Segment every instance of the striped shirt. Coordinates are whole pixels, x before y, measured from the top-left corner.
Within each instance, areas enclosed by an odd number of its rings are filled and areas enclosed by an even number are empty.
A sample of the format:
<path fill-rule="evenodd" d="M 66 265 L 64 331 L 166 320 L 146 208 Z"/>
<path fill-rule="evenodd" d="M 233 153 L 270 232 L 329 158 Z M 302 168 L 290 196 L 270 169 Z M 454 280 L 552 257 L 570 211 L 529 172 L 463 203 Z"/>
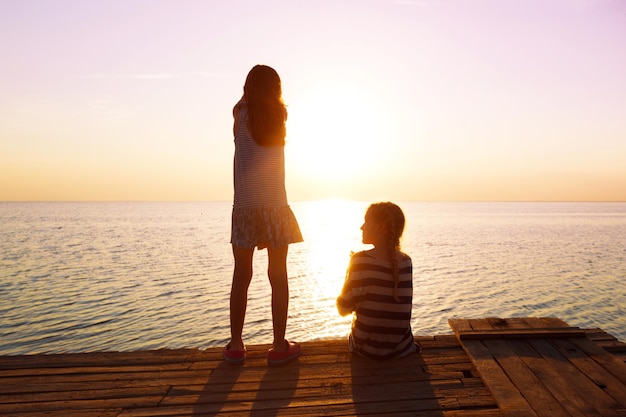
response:
<path fill-rule="evenodd" d="M 288 205 L 285 186 L 284 146 L 259 146 L 251 135 L 247 127 L 248 113 L 245 103 L 241 107 L 234 141 L 235 145 L 234 164 L 234 208 L 280 208 Z"/>
<path fill-rule="evenodd" d="M 405 356 L 416 351 L 410 323 L 411 319 L 413 287 L 412 282 L 412 261 L 407 255 L 399 264 L 399 279 L 397 291 L 399 302 L 394 301 L 393 292 L 394 284 L 391 263 L 372 257 L 366 250 L 352 255 L 342 293 L 337 299 L 337 307 L 340 314 L 344 315 L 354 312 L 351 336 L 351 349 L 361 356 L 377 359 L 385 359 Z"/>

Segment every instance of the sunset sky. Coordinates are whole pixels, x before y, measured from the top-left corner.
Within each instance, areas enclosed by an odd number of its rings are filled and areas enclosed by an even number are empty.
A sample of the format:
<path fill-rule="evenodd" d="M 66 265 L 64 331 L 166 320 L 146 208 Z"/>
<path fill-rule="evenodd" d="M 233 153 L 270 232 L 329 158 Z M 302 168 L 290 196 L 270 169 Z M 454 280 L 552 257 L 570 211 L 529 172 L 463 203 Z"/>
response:
<path fill-rule="evenodd" d="M 417 201 L 626 201 L 626 1 L 622 0 L 283 0 L 245 1 L 181 0 L 0 0 L 0 201 L 61 200 L 232 200 L 232 107 L 241 96 L 244 79 L 253 64 L 272 65 L 281 75 L 285 102 L 288 106 L 287 185 L 289 200 L 338 199 Z"/>

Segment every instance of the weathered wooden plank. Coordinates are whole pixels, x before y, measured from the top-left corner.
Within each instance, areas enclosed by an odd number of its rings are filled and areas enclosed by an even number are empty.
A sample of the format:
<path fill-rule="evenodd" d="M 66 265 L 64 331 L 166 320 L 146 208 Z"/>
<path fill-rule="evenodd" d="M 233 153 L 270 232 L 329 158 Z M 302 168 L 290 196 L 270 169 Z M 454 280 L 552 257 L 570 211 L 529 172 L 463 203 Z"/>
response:
<path fill-rule="evenodd" d="M 608 372 L 617 378 L 621 383 L 625 385 L 625 392 L 626 390 L 626 364 L 612 355 L 607 354 L 607 352 L 598 345 L 587 339 L 580 340 L 577 339 L 569 341 L 573 344 L 601 366 Z"/>
<path fill-rule="evenodd" d="M 365 387 L 369 386 L 376 387 L 384 386 L 385 390 L 396 385 L 403 385 L 416 392 L 432 392 L 439 389 L 456 390 L 460 392 L 468 393 L 483 387 L 466 388 L 459 379 L 413 381 L 400 378 L 389 378 L 380 380 L 365 378 L 322 379 L 320 378 L 315 380 L 302 379 L 294 380 L 272 381 L 262 380 L 257 382 L 228 384 L 194 385 L 180 385 L 174 386 L 167 392 L 167 397 L 197 396 L 205 398 L 222 396 L 226 394 L 231 396 L 238 395 L 249 395 L 258 391 L 266 391 L 271 392 L 276 391 L 299 390 L 311 392 L 315 391 L 324 396 L 328 392 L 344 391 L 353 386 Z"/>
<path fill-rule="evenodd" d="M 521 358 L 514 352 L 506 341 L 502 340 L 487 340 L 483 342 L 488 349 L 493 354 L 495 359 L 511 381 L 533 409 L 538 416 L 551 417 L 569 417 L 569 414 L 535 374 L 529 369 Z"/>
<path fill-rule="evenodd" d="M 111 399 L 132 398 L 158 396 L 163 396 L 168 392 L 169 386 L 155 386 L 153 387 L 140 387 L 116 389 L 99 389 L 95 390 L 91 389 L 81 389 L 70 391 L 61 391 L 55 390 L 24 394 L 16 394 L 10 395 L 4 394 L 0 394 L 0 404 L 4 404 L 36 402 L 71 401 L 101 399 Z"/>
<path fill-rule="evenodd" d="M 182 404 L 192 402 L 215 403 L 223 402 L 226 393 L 227 401 L 251 401 L 256 399 L 271 400 L 296 400 L 306 398 L 322 397 L 327 399 L 335 397 L 356 396 L 363 398 L 383 398 L 389 401 L 409 398 L 418 399 L 436 398 L 441 397 L 440 390 L 463 392 L 467 396 L 474 392 L 478 392 L 479 388 L 471 389 L 464 389 L 460 381 L 417 381 L 409 382 L 403 381 L 387 382 L 375 384 L 370 381 L 353 381 L 349 380 L 339 381 L 333 380 L 326 384 L 310 385 L 304 382 L 294 381 L 271 382 L 261 381 L 244 389 L 238 385 L 228 392 L 216 392 L 208 390 L 201 386 L 187 387 L 174 387 L 161 402 L 162 405 Z"/>
<path fill-rule="evenodd" d="M 538 417 L 534 410 L 496 361 L 493 355 L 490 351 L 481 341 L 475 340 L 467 340 L 462 343 L 463 348 L 467 352 L 486 385 L 493 395 L 500 409 L 506 416 L 517 417 Z M 491 325 L 485 320 L 479 323 L 474 320 L 456 319 L 448 321 L 457 336 L 461 331 L 476 329 L 479 327 L 490 329 Z"/>
<path fill-rule="evenodd" d="M 459 338 L 461 341 L 475 339 L 497 339 L 530 338 L 565 338 L 586 337 L 586 334 L 584 330 L 575 328 L 545 328 L 541 329 L 510 329 L 504 330 L 496 329 L 463 331 L 459 333 Z"/>
<path fill-rule="evenodd" d="M 601 415 L 606 416 L 616 415 L 617 410 L 621 408 L 612 398 L 592 381 L 583 374 L 581 374 L 579 369 L 566 358 L 553 344 L 556 340 L 549 341 L 537 339 L 527 341 L 540 355 L 551 363 L 558 371 L 562 378 L 566 380 L 568 385 L 577 392 L 579 397 L 583 399 L 585 403 L 597 410 Z"/>
<path fill-rule="evenodd" d="M 547 327 L 570 327 L 566 322 L 559 318 L 553 317 L 541 317 L 540 319 L 545 323 Z"/>
<path fill-rule="evenodd" d="M 494 322 L 497 326 L 501 324 L 498 324 L 506 319 L 490 318 L 480 318 L 478 319 L 474 319 L 468 320 L 470 326 L 472 330 L 492 330 L 494 326 Z"/>
<path fill-rule="evenodd" d="M 460 347 L 454 351 L 447 350 L 442 352 L 438 350 L 430 351 L 424 351 L 420 357 L 425 361 L 418 365 L 433 364 L 458 363 L 465 363 L 470 364 L 471 362 L 467 356 L 464 352 Z"/>
<path fill-rule="evenodd" d="M 501 368 L 493 359 L 493 357 L 487 348 L 479 341 L 469 340 L 464 344 L 468 353 L 474 358 L 474 364 L 486 385 L 494 396 L 498 405 L 505 415 L 515 417 L 536 417 L 537 415 L 532 408 L 520 393 Z"/>
<path fill-rule="evenodd" d="M 34 363 L 32 368 L 6 369 L 1 372 L 1 377 L 28 376 L 65 375 L 75 375 L 100 373 L 104 374 L 125 373 L 150 372 L 159 372 L 177 370 L 186 370 L 190 365 L 186 363 L 175 363 L 151 365 L 130 366 L 102 366 L 102 365 L 90 367 L 39 367 L 39 364 Z"/>
<path fill-rule="evenodd" d="M 451 334 L 449 335 L 438 335 L 433 337 L 433 340 L 425 340 L 421 337 L 415 337 L 415 340 L 418 341 L 424 350 L 433 349 L 454 349 L 461 348 L 460 344 L 455 335 Z"/>
<path fill-rule="evenodd" d="M 340 400 L 334 399 L 315 398 L 293 401 L 278 408 L 270 401 L 241 402 L 243 403 L 231 402 L 222 405 L 214 404 L 204 404 L 184 405 L 169 407 L 157 407 L 150 409 L 124 410 L 119 417 L 152 417 L 178 415 L 190 415 L 194 414 L 234 416 L 241 415 L 278 415 L 302 417 L 372 415 L 393 415 L 403 413 L 419 413 L 419 415 L 429 415 L 425 413 L 432 410 L 434 415 L 441 415 L 443 409 L 459 409 L 458 403 L 450 399 L 427 400 L 407 399 L 396 401 L 382 401 L 371 399 L 367 402 L 356 401 L 349 397 Z"/>
<path fill-rule="evenodd" d="M 581 397 L 576 389 L 553 363 L 545 358 L 530 346 L 529 341 L 513 340 L 508 342 L 511 348 L 536 376 L 572 417 L 601 417 L 601 414 L 590 405 L 585 398 Z"/>
<path fill-rule="evenodd" d="M 115 372 L 109 373 L 105 371 L 100 373 L 70 374 L 35 376 L 31 376 L 4 378 L 0 376 L 0 391 L 6 387 L 15 387 L 53 383 L 61 385 L 66 383 L 71 384 L 82 384 L 118 383 L 137 381 L 151 381 L 166 380 L 189 377 L 192 378 L 199 378 L 206 377 L 211 371 L 204 370 L 200 372 L 186 371 L 142 372 L 119 373 Z M 20 392 L 17 390 L 12 390 L 12 392 Z"/>
<path fill-rule="evenodd" d="M 66 391 L 97 390 L 111 390 L 130 389 L 165 386 L 169 386 L 175 384 L 182 385 L 187 383 L 192 384 L 204 384 L 209 379 L 205 376 L 200 377 L 158 378 L 138 378 L 125 380 L 85 381 L 70 381 L 48 378 L 40 379 L 37 381 L 24 380 L 19 378 L 20 381 L 13 384 L 0 384 L 0 392 L 6 395 L 11 394 L 15 395 L 42 392 L 53 392 L 62 393 Z"/>
<path fill-rule="evenodd" d="M 8 356 L 0 356 L 0 370 L 9 369 L 18 369 L 25 366 L 29 368 L 57 368 L 80 367 L 157 365 L 162 364 L 186 362 L 199 359 L 221 361 L 221 355 L 213 351 L 204 351 L 196 349 L 161 349 L 163 350 L 120 352 L 102 352 L 67 354 L 22 355 Z"/>
<path fill-rule="evenodd" d="M 355 410 L 354 406 L 346 405 L 342 405 L 330 407 L 326 406 L 317 407 L 313 406 L 300 407 L 296 409 L 292 407 L 276 410 L 258 410 L 235 412 L 231 411 L 224 413 L 211 413 L 203 412 L 199 406 L 195 411 L 197 414 L 204 415 L 236 417 L 263 416 L 271 417 L 278 416 L 314 417 L 327 416 L 345 416 L 366 415 L 369 417 L 415 417 L 416 415 L 420 417 L 500 417 L 504 416 L 497 409 L 481 410 L 424 410 L 414 411 L 409 403 L 406 407 L 408 411 L 399 411 L 395 410 L 391 412 L 387 409 L 381 411 L 373 412 L 374 407 L 364 410 Z M 161 414 L 170 417 L 187 417 L 191 414 L 188 409 L 175 411 L 169 408 L 167 414 Z M 160 408 L 155 410 L 157 412 L 161 410 Z M 155 417 L 161 415 L 157 413 Z"/>
<path fill-rule="evenodd" d="M 90 409 L 72 410 L 42 411 L 38 411 L 19 413 L 19 417 L 83 417 L 87 416 L 92 417 L 117 417 L 123 410 L 122 408 Z"/>
<path fill-rule="evenodd" d="M 482 409 L 480 410 L 460 410 L 444 411 L 442 415 L 434 416 L 437 417 L 504 417 L 504 416 L 499 409 Z"/>
<path fill-rule="evenodd" d="M 284 379 L 288 370 L 298 375 L 292 378 L 331 378 L 357 376 L 374 376 L 383 377 L 387 375 L 394 375 L 396 367 L 384 368 L 356 367 L 352 370 L 349 362 L 343 362 L 344 366 L 332 365 L 319 366 L 314 368 L 306 367 L 281 367 L 281 373 L 275 372 L 268 373 L 267 368 L 250 368 L 246 367 L 241 370 L 231 368 L 227 366 L 213 369 L 209 383 L 216 381 L 219 383 L 226 382 L 249 382 L 260 381 L 261 379 L 272 380 L 279 380 Z M 405 375 L 417 375 L 423 373 L 420 367 L 405 367 L 407 368 L 397 369 L 398 373 Z"/>
<path fill-rule="evenodd" d="M 585 329 L 586 332 L 588 337 L 592 340 L 597 341 L 605 340 L 616 341 L 617 339 L 612 335 L 606 332 L 599 328 L 592 328 L 588 329 Z"/>
<path fill-rule="evenodd" d="M 561 354 L 564 356 L 580 370 L 582 374 L 590 379 L 606 393 L 612 397 L 626 411 L 626 385 L 621 381 L 597 362 L 582 351 L 577 346 L 571 342 L 566 340 L 555 340 L 553 342 Z"/>
<path fill-rule="evenodd" d="M 599 347 L 589 340 L 577 334 L 575 338 L 542 338 L 526 337 L 523 342 L 515 339 L 499 340 L 489 340 L 487 336 L 482 340 L 503 368 L 511 367 L 506 373 L 513 379 L 525 374 L 532 380 L 532 375 L 540 376 L 539 380 L 548 384 L 548 391 L 571 415 L 619 415 L 623 412 L 620 395 L 626 391 L 612 376 L 594 366 L 590 357 L 580 354 L 578 367 L 566 367 L 567 379 L 555 369 L 563 373 L 563 363 L 567 355 L 561 356 L 560 361 L 554 362 L 557 357 L 545 347 L 550 339 L 556 345 L 573 344 L 588 347 L 589 354 L 596 355 L 602 365 L 615 364 L 621 376 L 621 361 L 611 357 Z M 560 319 L 547 318 L 497 319 L 489 318 L 487 319 L 470 320 L 462 326 L 465 332 L 469 326 L 474 332 L 483 331 L 487 333 L 499 331 L 504 332 L 521 330 L 532 332 L 542 332 L 547 328 L 556 332 L 570 332 L 572 328 Z M 539 405 L 546 402 L 550 397 L 541 398 L 541 392 L 536 392 L 537 384 L 522 380 L 521 385 L 515 382 L 525 396 L 539 414 Z M 544 359 L 540 366 L 533 357 L 534 351 L 526 343 L 539 347 L 537 352 L 548 351 L 548 355 Z M 595 378 L 595 386 L 600 381 L 611 381 L 610 387 L 599 384 L 605 388 L 600 390 L 584 382 L 579 382 L 589 377 Z M 518 352 L 508 355 L 502 347 L 506 345 L 518 347 Z M 518 364 L 519 360 L 531 365 L 528 373 Z M 607 393 L 619 398 L 609 398 Z M 589 403 L 593 403 L 596 408 L 590 408 Z M 555 411 L 551 410 L 548 415 L 554 415 Z M 454 331 L 459 335 L 463 331 Z M 578 394 L 584 387 L 583 394 Z M 497 349 L 503 349 L 499 354 Z M 524 345 L 529 349 L 523 350 Z"/>
<path fill-rule="evenodd" d="M 503 328 L 524 329 L 530 327 L 526 321 L 526 317 L 512 317 L 510 318 L 490 318 L 489 321 L 493 328 Z M 548 326 L 541 326 L 544 327 L 550 327 Z"/>
<path fill-rule="evenodd" d="M 89 409 L 109 409 L 148 407 L 153 407 L 157 405 L 163 396 L 144 396 L 146 397 L 105 399 L 80 400 L 35 402 L 0 404 L 0 415 L 7 416 L 25 412 L 36 412 Z"/>
<path fill-rule="evenodd" d="M 600 329 L 597 328 L 593 329 L 584 329 L 587 338 L 603 349 L 612 354 L 612 356 L 622 362 L 626 362 L 626 343 L 619 341 L 613 336 Z M 555 326 L 566 327 L 566 323 L 560 319 L 556 318 L 546 318 L 542 319 L 532 318 L 524 318 L 525 321 L 529 323 L 533 327 L 543 327 L 550 323 Z"/>
<path fill-rule="evenodd" d="M 560 320 L 554 321 L 550 318 L 544 317 L 524 317 L 517 320 L 516 325 L 522 328 L 532 328 L 536 329 L 547 328 L 569 328 L 570 326 L 566 323 Z M 511 319 L 505 319 L 508 321 Z"/>
<path fill-rule="evenodd" d="M 469 331 L 473 330 L 468 319 L 448 319 L 448 323 L 457 338 L 458 338 L 459 331 L 460 332 L 465 331 Z"/>

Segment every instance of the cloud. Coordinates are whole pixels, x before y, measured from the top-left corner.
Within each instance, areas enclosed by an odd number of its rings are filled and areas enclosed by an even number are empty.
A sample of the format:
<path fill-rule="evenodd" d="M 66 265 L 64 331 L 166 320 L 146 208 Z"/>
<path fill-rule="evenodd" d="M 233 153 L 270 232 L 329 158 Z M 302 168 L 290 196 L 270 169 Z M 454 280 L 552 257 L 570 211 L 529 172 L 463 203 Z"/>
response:
<path fill-rule="evenodd" d="M 196 71 L 198 72 L 174 73 L 157 73 L 135 74 L 111 74 L 99 73 L 83 75 L 78 78 L 87 79 L 117 80 L 168 80 L 195 77 L 220 78 L 221 75 L 214 73 Z"/>

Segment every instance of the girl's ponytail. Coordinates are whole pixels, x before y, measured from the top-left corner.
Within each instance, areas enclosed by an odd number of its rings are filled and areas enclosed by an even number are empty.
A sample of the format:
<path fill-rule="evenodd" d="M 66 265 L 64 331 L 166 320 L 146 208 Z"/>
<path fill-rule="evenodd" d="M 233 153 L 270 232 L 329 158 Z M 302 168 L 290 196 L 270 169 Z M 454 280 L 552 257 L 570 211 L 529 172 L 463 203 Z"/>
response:
<path fill-rule="evenodd" d="M 392 269 L 392 276 L 394 281 L 393 296 L 396 303 L 401 302 L 398 295 L 399 275 L 398 256 L 401 248 L 400 241 L 405 225 L 405 217 L 400 207 L 390 202 L 374 203 L 369 207 L 368 212 L 372 214 L 376 219 L 384 224 L 387 235 L 387 246 L 390 254 L 388 254 Z"/>

